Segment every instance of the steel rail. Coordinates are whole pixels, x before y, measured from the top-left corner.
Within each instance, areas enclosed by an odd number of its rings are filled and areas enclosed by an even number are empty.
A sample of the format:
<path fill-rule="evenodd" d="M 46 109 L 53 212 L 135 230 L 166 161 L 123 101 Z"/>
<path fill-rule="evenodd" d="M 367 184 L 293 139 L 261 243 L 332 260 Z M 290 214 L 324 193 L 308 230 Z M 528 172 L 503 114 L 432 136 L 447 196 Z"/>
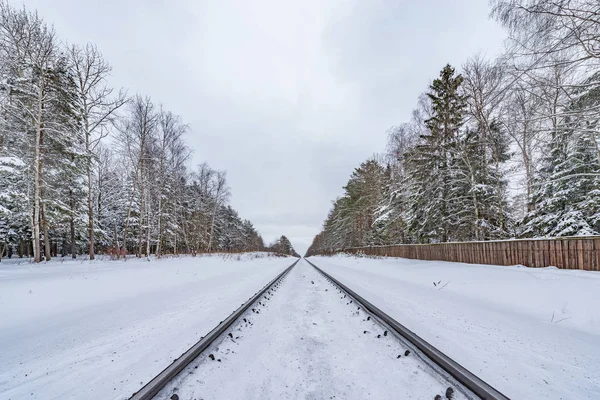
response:
<path fill-rule="evenodd" d="M 416 334 L 395 320 L 376 306 L 369 302 L 335 278 L 318 267 L 306 258 L 304 259 L 326 278 L 336 285 L 348 295 L 354 299 L 362 308 L 387 325 L 403 338 L 412 344 L 426 356 L 465 387 L 476 395 L 485 400 L 509 400 L 509 398 L 475 375 Z"/>
<path fill-rule="evenodd" d="M 132 395 L 129 400 L 151 400 L 174 378 L 186 367 L 192 362 L 218 338 L 257 301 L 275 284 L 279 281 L 297 264 L 300 259 L 298 259 L 289 267 L 279 274 L 262 289 L 244 303 L 235 311 L 189 349 L 137 392 Z"/>

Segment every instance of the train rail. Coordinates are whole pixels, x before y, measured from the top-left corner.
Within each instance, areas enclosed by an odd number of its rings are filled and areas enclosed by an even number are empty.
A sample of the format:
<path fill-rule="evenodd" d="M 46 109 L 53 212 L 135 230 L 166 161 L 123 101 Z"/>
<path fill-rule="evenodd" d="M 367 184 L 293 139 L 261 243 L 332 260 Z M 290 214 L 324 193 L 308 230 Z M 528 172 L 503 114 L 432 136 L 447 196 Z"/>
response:
<path fill-rule="evenodd" d="M 262 366 L 267 365 L 287 352 L 280 346 L 286 346 L 288 352 L 297 349 L 303 351 L 305 344 L 311 339 L 323 340 L 318 346 L 328 346 L 328 343 L 336 343 L 337 347 L 329 354 L 340 354 L 353 346 L 344 341 L 354 334 L 340 335 L 342 331 L 355 331 L 357 322 L 348 318 L 349 312 L 338 307 L 347 307 L 352 303 L 352 316 L 358 316 L 355 306 L 364 317 L 362 324 L 369 324 L 376 329 L 385 329 L 384 337 L 391 333 L 391 341 L 384 345 L 381 339 L 372 339 L 380 349 L 387 349 L 393 341 L 406 349 L 410 349 L 420 365 L 419 371 L 427 370 L 432 374 L 439 377 L 438 382 L 445 381 L 449 386 L 450 395 L 446 394 L 447 399 L 453 399 L 452 391 L 456 390 L 464 398 L 475 398 L 494 400 L 507 400 L 507 397 L 395 320 L 331 275 L 322 270 L 309 260 L 304 260 L 318 272 L 311 272 L 309 266 L 294 272 L 290 282 L 285 282 L 289 290 L 283 290 L 285 294 L 272 314 L 267 313 L 268 319 L 262 321 L 265 332 L 256 333 L 254 339 L 250 338 L 245 347 L 255 345 L 255 352 L 262 355 Z M 242 318 L 245 322 L 250 309 L 258 313 L 258 305 L 266 306 L 263 299 L 271 298 L 272 289 L 279 286 L 283 279 L 300 260 L 298 260 L 276 277 L 214 329 L 130 398 L 130 400 L 147 400 L 155 398 L 180 398 L 174 394 L 185 381 L 189 375 L 208 367 L 203 373 L 206 378 L 222 372 L 221 359 L 216 360 L 212 353 L 207 357 L 199 357 L 203 352 L 208 353 L 209 346 L 212 351 L 225 341 L 241 345 L 234 338 L 231 332 L 238 332 Z M 269 329 L 278 324 L 284 324 L 284 329 L 277 332 L 288 331 L 290 336 L 285 338 L 279 337 L 275 346 L 280 352 L 269 352 L 271 344 L 263 345 L 264 342 L 269 342 L 265 335 L 274 334 Z M 308 292 L 314 293 L 303 300 L 322 305 L 310 308 L 314 312 L 321 313 L 321 320 L 317 314 L 309 320 L 305 316 L 311 312 L 300 299 Z M 324 296 L 333 296 L 339 292 L 343 301 L 330 311 L 321 309 L 333 298 Z M 289 321 L 283 322 L 295 312 L 309 329 L 303 329 L 297 320 L 292 326 Z M 252 359 L 252 355 L 235 354 L 237 361 L 243 363 Z M 292 369 L 286 362 L 280 360 L 278 370 Z M 396 364 L 385 364 L 390 369 L 395 370 L 401 367 Z M 312 339 L 309 331 L 314 328 L 326 330 L 314 332 Z M 270 398 L 270 395 L 263 394 L 259 398 Z M 279 394 L 276 398 L 288 398 L 287 396 Z M 209 358 L 220 363 L 210 364 Z M 329 326 L 322 328 L 315 326 L 324 324 Z M 305 364 L 310 364 L 314 360 L 310 358 Z M 230 363 L 224 358 L 224 364 L 235 365 Z M 441 395 L 436 395 L 434 399 L 442 399 Z M 203 360 L 209 360 L 209 364 L 205 365 Z M 229 329 L 229 338 L 225 335 Z M 369 340 L 365 334 L 363 340 Z M 235 386 L 239 382 L 230 382 Z M 335 393 L 335 385 L 331 385 Z M 251 370 L 251 364 L 246 367 Z M 267 370 L 264 375 L 270 375 Z M 256 310 L 252 307 L 256 303 Z M 199 378 L 194 378 L 197 383 Z M 255 322 L 258 326 L 261 322 Z M 377 353 L 381 356 L 385 353 Z M 319 391 L 317 394 L 323 396 Z M 334 313 L 337 319 L 333 318 Z M 285 345 L 281 344 L 288 341 Z"/>
<path fill-rule="evenodd" d="M 298 262 L 300 260 L 296 260 L 292 265 L 279 274 L 263 288 L 241 306 L 189 349 L 137 392 L 130 397 L 130 400 L 148 400 L 152 399 L 175 377 L 186 367 L 192 362 L 217 339 L 256 302 L 281 281 Z"/>
<path fill-rule="evenodd" d="M 489 400 L 508 400 L 509 398 L 475 375 L 435 347 L 401 324 L 377 307 L 368 301 L 335 278 L 318 267 L 310 261 L 306 259 L 305 260 L 327 279 L 338 287 L 349 296 L 367 312 L 371 314 L 378 322 L 387 327 L 401 339 L 409 342 L 425 356 L 429 360 L 449 374 L 461 384 L 482 399 Z"/>

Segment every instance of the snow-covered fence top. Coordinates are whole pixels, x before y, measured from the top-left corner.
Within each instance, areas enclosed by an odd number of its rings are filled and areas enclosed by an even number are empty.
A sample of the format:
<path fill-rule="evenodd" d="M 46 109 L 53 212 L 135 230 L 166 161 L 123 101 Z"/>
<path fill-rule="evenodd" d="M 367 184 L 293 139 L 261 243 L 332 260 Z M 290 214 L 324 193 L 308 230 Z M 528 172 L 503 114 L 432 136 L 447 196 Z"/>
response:
<path fill-rule="evenodd" d="M 410 244 L 346 248 L 335 252 L 358 253 L 369 255 L 397 257 L 424 260 L 435 260 L 481 264 L 508 265 L 522 265 L 530 267 L 544 267 L 553 266 L 563 269 L 575 269 L 595 271 L 600 271 L 600 236 L 589 236 L 585 237 L 570 237 L 543 239 L 528 239 L 474 242 L 457 242 L 430 244 Z"/>

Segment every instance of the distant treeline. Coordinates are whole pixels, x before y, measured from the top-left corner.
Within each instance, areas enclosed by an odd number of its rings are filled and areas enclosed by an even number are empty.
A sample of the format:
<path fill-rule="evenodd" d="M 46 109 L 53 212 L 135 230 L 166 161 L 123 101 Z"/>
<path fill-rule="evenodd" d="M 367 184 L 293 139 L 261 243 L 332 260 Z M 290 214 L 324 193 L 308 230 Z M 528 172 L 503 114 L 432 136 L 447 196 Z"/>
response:
<path fill-rule="evenodd" d="M 67 45 L 58 38 L 54 30 L 36 13 L 23 8 L 14 8 L 6 0 L 0 0 L 0 215 L 0 256 L 31 256 L 37 262 L 59 255 L 88 253 L 91 260 L 97 251 L 120 255 L 133 252 L 139 256 L 152 254 L 265 250 L 263 240 L 250 221 L 242 219 L 228 204 L 230 194 L 225 173 L 202 163 L 192 170 L 188 167 L 192 151 L 183 139 L 189 128 L 179 117 L 144 95 L 128 96 L 125 90 L 109 87 L 107 80 L 112 68 L 93 44 Z"/>
<path fill-rule="evenodd" d="M 509 35 L 505 53 L 492 61 L 476 55 L 457 70 L 448 64 L 419 99 L 410 121 L 390 129 L 386 153 L 362 163 L 352 174 L 341 197 L 336 200 L 324 223 L 322 232 L 314 238 L 309 254 L 351 247 L 408 243 L 435 243 L 453 241 L 477 241 L 518 237 L 522 238 L 596 235 L 600 233 L 600 49 L 600 25 L 598 3 L 594 1 L 493 0 L 491 15 L 507 28 Z"/>

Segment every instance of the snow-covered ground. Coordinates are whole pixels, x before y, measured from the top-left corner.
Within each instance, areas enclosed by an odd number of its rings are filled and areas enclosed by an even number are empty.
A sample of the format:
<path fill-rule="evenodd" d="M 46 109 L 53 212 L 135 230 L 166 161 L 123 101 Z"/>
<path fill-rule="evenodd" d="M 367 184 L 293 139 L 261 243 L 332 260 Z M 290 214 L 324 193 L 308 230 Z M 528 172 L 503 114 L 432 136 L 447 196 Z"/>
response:
<path fill-rule="evenodd" d="M 0 262 L 0 399 L 103 399 L 126 399 L 165 367 L 295 260 L 291 258 L 267 257 L 259 253 L 240 256 L 185 257 L 146 261 L 131 259 L 127 261 L 67 261 L 36 265 L 13 259 Z"/>
<path fill-rule="evenodd" d="M 506 267 L 391 258 L 383 259 L 361 258 L 340 255 L 333 257 L 311 257 L 310 260 L 486 381 L 513 399 L 600 399 L 600 308 L 598 304 L 600 293 L 600 272 L 559 270 L 554 268 L 535 269 L 522 267 Z"/>
<path fill-rule="evenodd" d="M 442 376 L 434 372 L 412 352 L 405 356 L 406 347 L 371 320 L 313 268 L 303 260 L 288 275 L 274 294 L 265 298 L 236 325 L 232 326 L 221 342 L 215 343 L 158 395 L 157 399 L 170 399 L 175 392 L 181 400 L 204 399 L 357 399 L 432 399 L 437 395 L 444 395 L 449 385 Z M 465 399 L 464 395 L 457 391 L 454 400 Z"/>

